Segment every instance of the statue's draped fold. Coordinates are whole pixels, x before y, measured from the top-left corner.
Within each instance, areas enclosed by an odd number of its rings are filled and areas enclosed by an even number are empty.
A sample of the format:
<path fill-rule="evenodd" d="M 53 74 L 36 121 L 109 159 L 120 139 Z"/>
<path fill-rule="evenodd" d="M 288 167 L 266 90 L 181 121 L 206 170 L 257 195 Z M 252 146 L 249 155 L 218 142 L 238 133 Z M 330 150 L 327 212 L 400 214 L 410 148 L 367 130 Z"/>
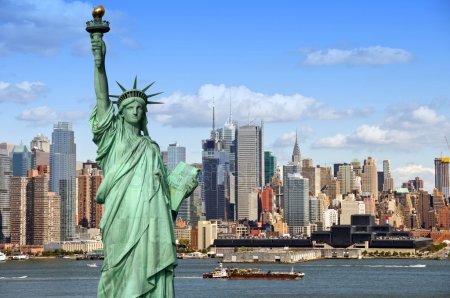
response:
<path fill-rule="evenodd" d="M 92 111 L 90 123 L 94 136 L 94 141 L 98 147 L 97 156 L 97 161 L 104 173 L 105 178 L 102 182 L 97 193 L 97 203 L 104 203 L 104 213 L 100 222 L 105 258 L 98 290 L 98 297 L 173 297 L 173 270 L 176 265 L 176 251 L 168 189 L 166 169 L 162 162 L 158 145 L 148 137 L 144 136 L 129 135 L 125 132 L 122 117 L 114 114 L 114 109 L 112 104 L 101 121 L 97 121 L 97 107 Z"/>

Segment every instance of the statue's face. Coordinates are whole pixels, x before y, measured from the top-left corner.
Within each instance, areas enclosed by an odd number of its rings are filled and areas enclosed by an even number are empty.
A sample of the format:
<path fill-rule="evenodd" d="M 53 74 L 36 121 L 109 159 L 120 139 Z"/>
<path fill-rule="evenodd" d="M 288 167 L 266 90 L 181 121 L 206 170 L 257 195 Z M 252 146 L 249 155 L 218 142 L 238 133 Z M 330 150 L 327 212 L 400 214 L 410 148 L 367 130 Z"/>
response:
<path fill-rule="evenodd" d="M 135 101 L 133 101 L 124 107 L 122 111 L 122 117 L 123 115 L 125 121 L 131 124 L 135 125 L 139 124 L 142 120 L 144 113 L 144 108 L 139 102 Z"/>

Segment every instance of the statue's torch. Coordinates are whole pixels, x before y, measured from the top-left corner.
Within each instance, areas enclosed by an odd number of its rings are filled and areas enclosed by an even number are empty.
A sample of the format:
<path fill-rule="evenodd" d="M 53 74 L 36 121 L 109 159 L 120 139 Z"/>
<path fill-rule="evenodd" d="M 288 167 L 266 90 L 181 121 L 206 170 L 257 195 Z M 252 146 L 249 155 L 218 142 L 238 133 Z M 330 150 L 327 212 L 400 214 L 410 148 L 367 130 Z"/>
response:
<path fill-rule="evenodd" d="M 94 9 L 91 15 L 95 18 L 93 20 L 86 22 L 86 31 L 92 34 L 92 38 L 101 40 L 104 33 L 109 32 L 110 28 L 109 26 L 109 22 L 102 20 L 105 11 L 104 6 L 100 5 Z M 95 50 L 94 55 L 95 63 L 96 67 L 100 67 L 102 62 L 102 54 L 100 48 L 99 50 Z"/>

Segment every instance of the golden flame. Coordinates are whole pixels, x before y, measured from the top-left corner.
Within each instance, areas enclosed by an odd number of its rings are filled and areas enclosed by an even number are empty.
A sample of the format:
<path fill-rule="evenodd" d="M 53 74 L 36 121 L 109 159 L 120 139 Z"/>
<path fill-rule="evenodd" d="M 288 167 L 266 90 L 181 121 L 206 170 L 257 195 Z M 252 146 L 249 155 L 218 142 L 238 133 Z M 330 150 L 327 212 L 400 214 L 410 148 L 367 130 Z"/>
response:
<path fill-rule="evenodd" d="M 101 5 L 97 6 L 99 7 L 95 7 L 92 13 L 92 16 L 95 18 L 102 18 L 105 12 L 105 8 Z"/>

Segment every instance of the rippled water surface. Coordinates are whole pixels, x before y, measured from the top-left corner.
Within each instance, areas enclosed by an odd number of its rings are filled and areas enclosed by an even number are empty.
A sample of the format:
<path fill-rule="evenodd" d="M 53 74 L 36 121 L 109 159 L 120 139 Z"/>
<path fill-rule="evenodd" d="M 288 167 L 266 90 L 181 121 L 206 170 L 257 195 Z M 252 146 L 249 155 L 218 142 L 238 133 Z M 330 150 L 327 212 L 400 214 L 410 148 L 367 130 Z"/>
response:
<path fill-rule="evenodd" d="M 314 297 L 450 297 L 450 261 L 378 259 L 356 260 L 325 260 L 294 264 L 294 270 L 305 272 L 304 280 L 285 281 L 269 280 L 213 280 L 200 278 L 203 272 L 212 271 L 217 265 L 216 259 L 206 260 L 180 260 L 176 272 L 175 282 L 177 297 Z M 78 261 L 67 259 L 43 259 L 41 260 L 9 261 L 0 263 L 0 297 L 95 297 L 100 273 L 101 261 Z M 293 265 L 281 264 L 231 264 L 236 267 L 250 267 L 274 271 L 290 271 Z M 98 267 L 93 267 L 94 262 Z"/>

